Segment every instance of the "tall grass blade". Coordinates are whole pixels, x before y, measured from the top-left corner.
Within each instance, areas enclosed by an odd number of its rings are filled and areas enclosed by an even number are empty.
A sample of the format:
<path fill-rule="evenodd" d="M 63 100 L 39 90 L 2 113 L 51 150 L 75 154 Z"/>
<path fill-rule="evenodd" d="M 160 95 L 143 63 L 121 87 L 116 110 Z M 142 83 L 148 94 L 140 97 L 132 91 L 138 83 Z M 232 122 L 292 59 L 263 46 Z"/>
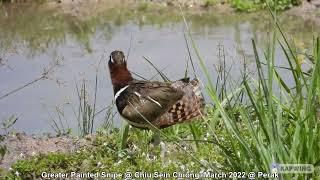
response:
<path fill-rule="evenodd" d="M 145 57 L 143 57 L 153 68 L 157 71 L 165 82 L 170 82 L 169 78 L 162 72 L 159 70 L 160 69 L 156 67 L 150 60 Z"/>

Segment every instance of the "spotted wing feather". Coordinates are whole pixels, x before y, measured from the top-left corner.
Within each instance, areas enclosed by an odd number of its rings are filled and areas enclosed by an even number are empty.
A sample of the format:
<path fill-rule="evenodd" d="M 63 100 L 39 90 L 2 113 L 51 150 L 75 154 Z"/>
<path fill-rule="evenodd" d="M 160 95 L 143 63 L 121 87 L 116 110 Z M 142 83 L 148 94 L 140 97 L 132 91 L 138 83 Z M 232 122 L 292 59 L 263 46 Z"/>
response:
<path fill-rule="evenodd" d="M 199 88 L 199 83 L 197 79 L 195 79 L 188 83 L 181 81 L 176 81 L 172 86 L 183 91 L 184 92 L 184 96 L 179 100 L 164 114 L 158 119 L 157 123 L 157 127 L 162 128 L 164 128 L 175 124 L 192 120 L 193 118 L 201 116 L 204 112 L 204 100 L 200 93 Z"/>

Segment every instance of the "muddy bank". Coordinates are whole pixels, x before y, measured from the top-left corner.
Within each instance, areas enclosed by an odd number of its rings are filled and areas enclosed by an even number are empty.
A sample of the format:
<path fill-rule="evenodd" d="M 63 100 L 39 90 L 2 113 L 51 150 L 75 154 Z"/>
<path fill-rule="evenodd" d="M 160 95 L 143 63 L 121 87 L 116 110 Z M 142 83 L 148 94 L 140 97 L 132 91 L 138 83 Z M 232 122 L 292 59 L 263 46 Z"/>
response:
<path fill-rule="evenodd" d="M 308 21 L 317 25 L 320 25 L 320 0 L 313 0 L 309 2 L 307 1 L 303 1 L 302 5 L 297 7 L 294 7 L 289 10 L 286 12 L 288 15 L 301 17 L 302 18 L 306 21 Z"/>
<path fill-rule="evenodd" d="M 189 0 L 179 0 L 175 1 L 167 0 L 122 0 L 118 1 L 104 0 L 87 1 L 83 0 L 58 0 L 45 3 L 44 4 L 46 7 L 53 8 L 60 12 L 72 15 L 81 18 L 100 15 L 98 14 L 108 9 L 120 7 L 130 9 L 133 11 L 150 9 L 155 11 L 155 14 L 159 10 L 166 8 L 166 9 L 170 8 L 173 12 L 180 13 L 180 5 L 184 11 L 190 14 L 204 15 L 208 13 L 227 14 L 236 13 L 236 9 L 232 8 L 230 4 L 223 0 L 219 2 L 213 4 L 207 3 L 211 1 Z M 300 6 L 296 6 L 284 12 L 289 15 L 298 16 L 302 17 L 307 21 L 320 25 L 320 0 L 311 0 L 309 1 L 303 1 Z"/>
<path fill-rule="evenodd" d="M 90 16 L 95 16 L 104 11 L 108 11 L 106 10 L 120 7 L 119 8 L 119 12 L 123 8 L 129 9 L 133 11 L 139 11 L 154 10 L 155 12 L 160 11 L 164 9 L 169 9 L 176 13 L 180 13 L 180 8 L 180 4 L 184 11 L 186 11 L 191 14 L 201 14 L 209 12 L 220 13 L 230 13 L 235 11 L 231 7 L 223 2 L 212 5 L 207 5 L 206 1 L 192 0 L 180 0 L 176 1 L 166 0 L 143 0 L 145 1 L 137 0 L 122 0 L 118 1 L 106 0 L 97 0 L 93 1 L 77 0 L 58 0 L 49 2 L 42 4 L 47 8 L 55 9 L 58 11 L 74 16 L 83 18 Z"/>
<path fill-rule="evenodd" d="M 226 1 L 222 0 L 218 2 L 213 3 L 209 0 L 178 0 L 174 1 L 168 0 L 121 0 L 117 1 L 107 0 L 94 0 L 90 1 L 84 0 L 55 0 L 51 1 L 45 1 L 41 4 L 37 3 L 42 9 L 46 9 L 53 10 L 53 15 L 62 13 L 81 19 L 86 19 L 99 16 L 102 13 L 112 9 L 112 10 L 117 9 L 122 12 L 124 8 L 133 12 L 140 11 L 154 11 L 155 15 L 158 13 L 162 13 L 169 9 L 171 13 L 180 14 L 180 6 L 182 7 L 183 11 L 189 14 L 201 15 L 212 14 L 223 14 L 227 15 L 236 13 L 236 10 Z M 298 16 L 311 23 L 315 23 L 320 26 L 320 0 L 303 0 L 301 6 L 295 6 L 288 10 L 283 13 L 293 16 Z M 26 4 L 30 1 L 26 0 L 21 4 Z M 260 13 L 258 12 L 251 12 L 254 13 Z"/>
<path fill-rule="evenodd" d="M 214 3 L 210 3 L 210 0 L 206 1 L 207 0 L 174 0 L 176 1 L 168 0 L 121 0 L 117 1 L 105 0 L 96 0 L 92 1 L 78 0 L 57 0 L 49 2 L 63 5 L 64 6 L 80 5 L 87 4 L 99 4 L 104 5 L 104 3 L 108 3 L 110 5 L 119 4 L 128 6 L 132 6 L 144 4 L 151 4 L 158 5 L 164 7 L 179 7 L 179 6 L 193 9 L 202 8 L 207 8 L 211 6 L 215 6 L 225 4 L 225 1 L 222 0 L 222 1 Z"/>
<path fill-rule="evenodd" d="M 0 164 L 0 168 L 4 169 L 9 170 L 11 165 L 18 160 L 28 158 L 40 154 L 45 154 L 53 152 L 71 153 L 83 148 L 92 148 L 92 143 L 95 139 L 95 135 L 89 135 L 84 138 L 77 138 L 68 136 L 54 137 L 46 136 L 42 137 L 34 136 L 30 136 L 23 133 L 19 133 L 15 134 L 12 134 L 4 137 L 4 141 L 1 142 L 0 145 L 6 147 L 6 152 Z"/>

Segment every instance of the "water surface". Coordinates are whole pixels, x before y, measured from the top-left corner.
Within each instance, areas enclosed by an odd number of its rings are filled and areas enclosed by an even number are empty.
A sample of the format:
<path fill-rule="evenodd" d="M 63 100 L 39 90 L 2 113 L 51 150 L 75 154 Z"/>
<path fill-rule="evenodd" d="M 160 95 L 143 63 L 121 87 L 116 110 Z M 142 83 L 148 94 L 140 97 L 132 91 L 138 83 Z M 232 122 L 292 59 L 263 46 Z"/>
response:
<path fill-rule="evenodd" d="M 189 58 L 184 35 L 186 27 L 180 15 L 169 10 L 162 10 L 156 11 L 145 9 L 133 11 L 122 7 L 110 8 L 98 15 L 84 18 L 61 13 L 32 4 L 25 4 L 21 5 L 10 5 L 0 7 L 0 56 L 1 60 L 0 69 L 0 96 L 5 94 L 41 76 L 45 68 L 49 67 L 59 59 L 59 63 L 49 75 L 47 79 L 39 81 L 11 95 L 0 100 L 0 120 L 6 119 L 11 115 L 15 115 L 19 118 L 13 129 L 17 131 L 24 131 L 30 134 L 36 134 L 53 131 L 50 125 L 53 119 L 58 119 L 57 109 L 64 114 L 62 119 L 67 121 L 66 126 L 77 130 L 77 121 L 72 109 L 78 109 L 78 99 L 76 85 L 80 86 L 83 81 L 87 83 L 89 100 L 92 101 L 94 97 L 94 85 L 96 72 L 98 72 L 97 110 L 102 109 L 110 104 L 113 99 L 112 88 L 106 63 L 110 52 L 116 49 L 122 50 L 126 53 L 130 52 L 128 60 L 128 67 L 134 72 L 146 78 L 151 78 L 157 73 L 146 62 L 142 56 L 146 57 L 166 73 L 165 74 L 172 79 L 178 79 L 184 76 L 186 64 Z M 239 14 L 223 15 L 212 12 L 199 15 L 187 15 L 188 20 L 192 34 L 202 57 L 211 71 L 213 80 L 217 76 L 215 69 L 220 63 L 221 59 L 225 59 L 227 67 L 232 67 L 231 78 L 236 79 L 240 76 L 244 61 L 248 63 L 250 71 L 254 72 L 253 57 L 252 44 L 251 40 L 255 39 L 262 52 L 267 43 L 272 23 L 266 14 L 261 13 L 253 14 Z M 289 38 L 294 37 L 298 51 L 304 52 L 312 44 L 312 36 L 317 33 L 315 25 L 309 22 L 305 22 L 296 17 L 290 17 L 286 15 L 280 18 L 281 23 Z M 279 50 L 276 54 L 278 65 L 287 65 L 283 55 Z M 103 123 L 104 112 L 97 116 L 96 127 Z M 204 78 L 197 63 L 196 63 L 196 72 L 205 83 Z M 197 62 L 195 52 L 191 50 L 192 57 Z M 122 122 L 119 118 L 115 118 L 117 126 Z M 162 80 L 157 75 L 154 80 Z M 192 70 L 189 65 L 189 71 L 192 77 Z"/>

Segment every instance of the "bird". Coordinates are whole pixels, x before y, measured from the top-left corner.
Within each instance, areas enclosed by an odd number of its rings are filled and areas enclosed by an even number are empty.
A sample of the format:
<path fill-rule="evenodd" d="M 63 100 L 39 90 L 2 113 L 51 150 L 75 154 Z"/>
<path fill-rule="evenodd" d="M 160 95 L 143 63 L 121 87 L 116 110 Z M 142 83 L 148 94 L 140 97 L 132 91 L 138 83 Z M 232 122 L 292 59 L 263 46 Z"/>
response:
<path fill-rule="evenodd" d="M 121 116 L 132 126 L 141 129 L 147 129 L 155 131 L 172 126 L 179 123 L 188 122 L 196 118 L 200 117 L 204 114 L 205 102 L 200 90 L 199 80 L 197 79 L 190 80 L 190 78 L 184 78 L 179 80 L 168 82 L 154 81 L 138 80 L 133 78 L 131 73 L 127 67 L 127 62 L 123 52 L 118 50 L 116 50 L 111 52 L 108 63 L 109 70 L 113 89 L 116 108 Z"/>

